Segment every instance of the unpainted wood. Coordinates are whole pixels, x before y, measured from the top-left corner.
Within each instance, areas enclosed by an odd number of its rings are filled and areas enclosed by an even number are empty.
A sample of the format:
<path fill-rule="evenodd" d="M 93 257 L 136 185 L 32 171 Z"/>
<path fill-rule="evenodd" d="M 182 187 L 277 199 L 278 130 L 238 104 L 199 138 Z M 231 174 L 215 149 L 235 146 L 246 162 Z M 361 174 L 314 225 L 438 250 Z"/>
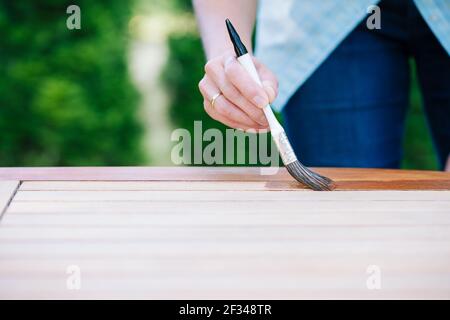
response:
<path fill-rule="evenodd" d="M 19 181 L 0 181 L 0 222 L 4 212 L 6 211 L 7 207 L 8 206 L 18 187 L 19 183 Z"/>

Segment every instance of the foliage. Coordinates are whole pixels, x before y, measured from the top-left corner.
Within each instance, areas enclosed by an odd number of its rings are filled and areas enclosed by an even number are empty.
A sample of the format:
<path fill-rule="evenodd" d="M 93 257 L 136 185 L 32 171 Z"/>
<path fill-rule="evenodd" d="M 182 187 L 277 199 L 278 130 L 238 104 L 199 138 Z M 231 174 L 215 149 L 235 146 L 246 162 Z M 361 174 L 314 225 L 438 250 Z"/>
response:
<path fill-rule="evenodd" d="M 202 121 L 202 132 L 212 128 L 220 129 L 223 137 L 226 137 L 225 126 L 209 117 L 205 111 L 203 105 L 203 99 L 198 89 L 198 83 L 204 74 L 204 68 L 205 60 L 200 39 L 197 34 L 178 34 L 174 33 L 168 38 L 169 54 L 168 61 L 162 73 L 162 79 L 170 93 L 172 102 L 170 108 L 170 117 L 175 126 L 179 128 L 183 128 L 188 129 L 194 139 L 194 121 Z M 233 156 L 227 154 L 228 148 L 224 151 L 223 158 L 227 165 L 268 165 L 268 159 L 264 156 L 270 157 L 271 153 L 271 139 L 266 136 L 257 135 L 253 141 L 258 145 L 248 143 L 254 134 L 250 133 L 245 137 L 247 146 L 243 145 L 239 145 L 237 138 L 234 141 Z M 260 150 L 259 146 L 267 140 L 266 148 Z M 250 152 L 252 152 L 252 156 L 259 155 L 256 159 L 250 160 Z M 211 142 L 207 141 L 202 143 L 204 148 Z M 241 162 L 241 157 L 245 157 L 245 163 Z M 194 146 L 192 146 L 191 154 L 194 154 Z M 255 149 L 248 150 L 249 146 Z M 225 160 L 234 158 L 233 161 Z M 206 164 L 202 161 L 201 166 Z"/>
<path fill-rule="evenodd" d="M 193 10 L 192 1 L 190 0 L 173 0 L 173 3 L 176 8 L 180 10 L 191 11 Z"/>
<path fill-rule="evenodd" d="M 166 88 L 172 98 L 172 103 L 169 110 L 172 121 L 176 127 L 186 128 L 190 128 L 195 120 L 201 120 L 206 127 L 215 127 L 219 125 L 222 129 L 223 126 L 211 119 L 204 111 L 202 102 L 203 100 L 198 89 L 198 83 L 203 76 L 203 67 L 205 60 L 200 39 L 198 35 L 188 34 L 171 34 L 168 39 L 169 54 L 168 61 L 162 73 L 162 81 L 166 84 Z"/>
<path fill-rule="evenodd" d="M 69 30 L 66 26 L 66 8 L 74 2 L 59 0 L 25 1 L 0 0 L 0 74 L 0 165 L 6 166 L 63 165 L 121 165 L 142 163 L 143 159 L 140 143 L 142 128 L 137 119 L 137 96 L 128 79 L 126 64 L 126 34 L 131 2 L 118 0 L 112 1 L 96 1 L 82 0 L 75 2 L 81 9 L 81 30 Z"/>
<path fill-rule="evenodd" d="M 429 130 L 426 121 L 422 105 L 422 98 L 421 96 L 414 63 L 411 63 L 411 71 L 412 76 L 411 83 L 410 106 L 407 117 L 405 127 L 404 152 L 404 157 L 402 167 L 406 169 L 427 169 L 438 170 L 438 166 L 436 156 L 434 152 Z"/>

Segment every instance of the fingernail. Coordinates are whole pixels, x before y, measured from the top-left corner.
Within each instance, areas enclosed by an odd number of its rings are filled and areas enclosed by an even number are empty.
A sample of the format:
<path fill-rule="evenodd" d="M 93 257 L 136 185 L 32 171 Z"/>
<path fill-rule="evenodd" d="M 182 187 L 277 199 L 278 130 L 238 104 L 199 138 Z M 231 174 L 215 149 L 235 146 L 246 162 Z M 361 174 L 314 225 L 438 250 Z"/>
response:
<path fill-rule="evenodd" d="M 268 91 L 269 91 L 268 93 L 269 99 L 274 99 L 276 95 L 275 89 L 273 87 L 269 86 L 265 86 L 266 93 Z M 271 100 L 270 102 L 272 102 Z"/>
<path fill-rule="evenodd" d="M 267 104 L 267 100 L 260 96 L 257 96 L 253 98 L 253 102 L 260 108 L 264 108 Z"/>
<path fill-rule="evenodd" d="M 247 133 L 254 133 L 254 134 L 258 132 L 258 129 L 254 128 L 248 128 L 248 129 L 244 131 Z"/>

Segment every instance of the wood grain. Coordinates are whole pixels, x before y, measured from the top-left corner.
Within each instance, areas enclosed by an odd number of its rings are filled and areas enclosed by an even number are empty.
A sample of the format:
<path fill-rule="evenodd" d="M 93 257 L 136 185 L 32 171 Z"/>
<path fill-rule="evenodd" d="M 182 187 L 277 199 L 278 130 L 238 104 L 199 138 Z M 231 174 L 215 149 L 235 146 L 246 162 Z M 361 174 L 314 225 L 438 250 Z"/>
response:
<path fill-rule="evenodd" d="M 56 299 L 142 298 L 157 299 L 352 299 L 450 299 L 450 177 L 448 173 L 413 171 L 361 169 L 318 169 L 337 181 L 338 192 L 315 192 L 302 188 L 283 170 L 274 175 L 262 176 L 258 168 L 4 168 L 0 169 L 0 179 L 16 180 L 12 182 L 0 181 L 0 200 L 4 193 L 9 204 L 0 223 L 0 299 L 26 298 Z M 81 272 L 81 290 L 71 290 L 67 288 L 68 266 L 78 266 Z M 369 290 L 367 285 L 369 266 L 377 266 L 381 272 L 381 290 Z"/>
<path fill-rule="evenodd" d="M 391 226 L 370 225 L 343 226 L 337 227 L 330 225 L 302 226 L 285 225 L 281 226 L 272 225 L 268 226 L 210 226 L 206 228 L 201 226 L 179 226 L 175 225 L 163 226 L 145 226 L 135 227 L 127 225 L 109 226 L 63 226 L 47 225 L 36 227 L 23 224 L 17 225 L 3 225 L 0 234 L 0 241 L 4 243 L 51 242 L 55 241 L 85 243 L 103 243 L 107 242 L 118 243 L 126 240 L 133 242 L 158 240 L 163 241 L 196 241 L 201 242 L 210 241 L 249 242 L 272 241 L 306 241 L 310 240 L 326 242 L 351 242 L 358 241 L 403 242 L 416 241 L 431 242 L 450 241 L 450 225 L 418 226 L 395 225 Z"/>
<path fill-rule="evenodd" d="M 249 214 L 238 212 L 224 213 L 226 212 L 198 213 L 189 211 L 185 213 L 154 213 L 150 212 L 146 214 L 89 214 L 34 214 L 6 215 L 3 220 L 2 225 L 43 226 L 88 226 L 102 226 L 109 227 L 126 226 L 131 227 L 168 226 L 202 226 L 206 227 L 217 226 L 239 226 L 243 227 L 262 226 L 318 226 L 325 225 L 338 227 L 343 226 L 395 226 L 399 225 L 406 226 L 423 225 L 427 226 L 438 225 L 450 226 L 450 217 L 448 210 L 443 212 L 409 212 L 398 213 L 394 210 L 373 212 L 347 212 L 341 209 L 337 212 L 326 213 L 315 211 L 310 214 L 302 214 L 302 208 L 296 212 L 291 212 L 281 215 L 274 213 L 264 213 L 258 214 L 253 212 Z"/>
<path fill-rule="evenodd" d="M 97 181 L 239 181 L 294 182 L 292 188 L 302 188 L 290 176 L 284 168 L 279 168 L 277 174 L 263 175 L 260 167 L 70 167 L 40 168 L 0 168 L 0 180 L 48 180 Z M 337 190 L 405 190 L 450 190 L 450 173 L 427 171 L 414 171 L 379 169 L 341 168 L 317 168 L 316 171 L 329 177 L 336 181 Z"/>
<path fill-rule="evenodd" d="M 63 190 L 53 191 L 24 191 L 20 190 L 15 197 L 15 201 L 52 201 L 56 202 L 65 201 L 164 201 L 177 202 L 198 201 L 202 202 L 221 201 L 332 201 L 353 201 L 358 202 L 362 200 L 367 201 L 387 200 L 396 201 L 406 200 L 409 201 L 424 201 L 426 196 L 428 200 L 437 201 L 450 201 L 450 192 L 444 191 L 434 191 L 425 193 L 419 192 L 394 192 L 390 194 L 386 192 L 378 194 L 353 191 L 341 192 L 338 194 L 331 192 L 275 192 L 253 191 L 200 191 L 194 190 L 185 192 L 181 191 L 130 191 L 126 190 L 118 191 L 67 191 Z"/>

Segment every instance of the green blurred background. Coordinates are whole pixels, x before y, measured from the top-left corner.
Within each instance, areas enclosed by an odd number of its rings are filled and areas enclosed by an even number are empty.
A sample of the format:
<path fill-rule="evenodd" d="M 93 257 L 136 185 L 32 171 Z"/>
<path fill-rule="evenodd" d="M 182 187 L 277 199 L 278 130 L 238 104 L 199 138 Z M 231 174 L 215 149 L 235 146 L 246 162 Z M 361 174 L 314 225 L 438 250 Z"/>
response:
<path fill-rule="evenodd" d="M 77 2 L 58 0 L 24 1 L 0 0 L 0 141 L 0 166 L 127 165 L 172 165 L 169 152 L 174 144 L 169 138 L 173 128 L 186 128 L 192 130 L 194 120 L 202 120 L 204 129 L 214 127 L 224 131 L 224 126 L 212 120 L 205 114 L 197 85 L 203 74 L 204 57 L 190 2 L 186 0 L 121 0 L 97 1 L 81 0 Z M 420 92 L 414 75 L 411 86 L 411 107 L 407 118 L 403 167 L 410 169 L 438 169 L 422 109 Z M 66 7 L 76 3 L 81 9 L 81 30 L 68 30 L 66 26 Z"/>

